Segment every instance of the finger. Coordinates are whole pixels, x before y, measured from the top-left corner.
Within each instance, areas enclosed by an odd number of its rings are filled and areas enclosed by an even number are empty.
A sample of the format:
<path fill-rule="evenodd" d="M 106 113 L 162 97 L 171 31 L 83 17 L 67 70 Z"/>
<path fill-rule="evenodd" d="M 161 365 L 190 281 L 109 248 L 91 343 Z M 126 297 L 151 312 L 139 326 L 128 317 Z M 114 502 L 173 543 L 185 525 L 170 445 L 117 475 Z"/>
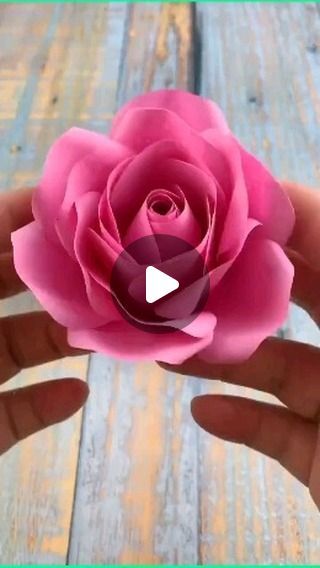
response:
<path fill-rule="evenodd" d="M 316 445 L 317 435 L 317 425 L 302 418 L 282 407 L 238 397 L 211 395 L 196 397 L 192 402 L 191 409 L 194 420 L 205 430 L 223 439 L 243 444 L 264 454 L 276 460 L 303 483 L 308 484 L 311 472 L 313 457 Z"/>
<path fill-rule="evenodd" d="M 289 196 L 295 210 L 296 220 L 293 233 L 288 244 L 288 246 L 297 252 L 316 270 L 320 270 L 319 239 L 320 241 L 320 192 L 286 181 L 283 185 Z"/>
<path fill-rule="evenodd" d="M 0 395 L 0 453 L 3 453 L 17 442 L 36 432 L 41 430 L 46 427 L 62 421 L 68 418 L 81 408 L 88 396 L 88 388 L 85 382 L 76 379 L 65 379 L 61 380 L 54 380 L 9 392 L 4 393 Z"/>
<path fill-rule="evenodd" d="M 318 434 L 316 447 L 310 478 L 309 484 L 310 490 L 311 495 L 318 508 L 320 509 L 320 426 L 318 429 Z"/>
<path fill-rule="evenodd" d="M 13 191 L 9 193 L 4 193 L 0 194 L 0 253 L 11 251 L 11 232 L 23 226 L 33 220 L 31 203 L 32 199 L 32 188 Z"/>
<path fill-rule="evenodd" d="M 162 367 L 178 373 L 210 379 L 220 379 L 227 382 L 267 392 L 275 396 L 294 412 L 311 420 L 320 420 L 320 350 L 312 346 L 292 341 L 270 338 L 264 342 L 252 357 L 243 364 L 235 365 L 213 365 L 200 360 L 195 357 L 178 366 L 173 366 L 160 363 Z"/>
<path fill-rule="evenodd" d="M 0 320 L 0 384 L 13 376 L 22 369 L 30 367 L 67 356 L 72 355 L 77 355 L 85 353 L 77 349 L 71 348 L 68 344 L 66 330 L 58 324 L 45 312 L 34 312 L 26 314 L 7 317 Z"/>
<path fill-rule="evenodd" d="M 295 273 L 292 290 L 292 297 L 295 302 L 306 310 L 318 325 L 320 322 L 320 273 L 313 270 L 303 259 L 299 254 L 291 250 L 287 251 L 288 256 L 293 264 Z"/>
<path fill-rule="evenodd" d="M 16 294 L 22 291 L 26 288 L 24 284 L 20 279 L 17 274 L 15 270 L 13 261 L 13 257 L 11 253 L 0 254 L 0 299 L 6 298 Z"/>

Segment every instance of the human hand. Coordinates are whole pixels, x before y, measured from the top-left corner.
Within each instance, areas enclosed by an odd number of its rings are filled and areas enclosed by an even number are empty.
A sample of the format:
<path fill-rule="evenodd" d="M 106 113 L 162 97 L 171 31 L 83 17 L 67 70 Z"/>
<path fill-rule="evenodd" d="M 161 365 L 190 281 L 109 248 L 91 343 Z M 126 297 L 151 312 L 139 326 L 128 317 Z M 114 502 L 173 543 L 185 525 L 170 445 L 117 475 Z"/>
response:
<path fill-rule="evenodd" d="M 191 408 L 193 418 L 204 430 L 223 439 L 246 445 L 275 459 L 292 474 L 308 487 L 316 505 L 320 507 L 320 348 L 293 341 L 271 338 L 264 341 L 252 358 L 243 364 L 219 366 L 207 364 L 194 358 L 179 366 L 160 365 L 175 372 L 211 379 L 219 378 L 223 381 L 267 392 L 277 397 L 285 406 L 264 403 L 237 396 L 207 395 L 197 397 L 192 401 Z M 296 222 L 287 253 L 295 266 L 295 275 L 292 293 L 292 300 L 305 309 L 320 326 L 320 193 L 291 183 L 285 185 L 296 212 Z"/>
<path fill-rule="evenodd" d="M 7 450 L 18 441 L 48 426 L 64 420 L 77 411 L 84 403 L 88 394 L 87 384 L 75 378 L 66 378 L 62 380 L 53 380 L 0 394 L 0 454 Z M 79 350 L 71 349 L 67 343 L 65 330 L 60 326 L 45 312 L 33 312 L 0 319 L 0 384 L 10 379 L 22 369 L 30 367 L 67 356 L 79 354 Z M 0 196 L 0 298 L 4 299 L 23 290 L 24 286 L 14 270 L 10 233 L 32 220 L 31 203 L 32 190 L 21 190 Z"/>

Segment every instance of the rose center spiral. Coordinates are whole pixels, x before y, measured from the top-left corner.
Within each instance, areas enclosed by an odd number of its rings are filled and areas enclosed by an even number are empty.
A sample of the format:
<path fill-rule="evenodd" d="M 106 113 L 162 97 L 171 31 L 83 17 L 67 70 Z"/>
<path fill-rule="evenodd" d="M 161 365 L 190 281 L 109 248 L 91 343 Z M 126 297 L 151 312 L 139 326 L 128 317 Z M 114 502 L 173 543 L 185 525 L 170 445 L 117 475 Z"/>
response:
<path fill-rule="evenodd" d="M 183 208 L 181 196 L 167 190 L 160 190 L 153 190 L 149 195 L 147 199 L 147 206 L 150 213 L 158 215 L 165 217 L 178 216 Z"/>

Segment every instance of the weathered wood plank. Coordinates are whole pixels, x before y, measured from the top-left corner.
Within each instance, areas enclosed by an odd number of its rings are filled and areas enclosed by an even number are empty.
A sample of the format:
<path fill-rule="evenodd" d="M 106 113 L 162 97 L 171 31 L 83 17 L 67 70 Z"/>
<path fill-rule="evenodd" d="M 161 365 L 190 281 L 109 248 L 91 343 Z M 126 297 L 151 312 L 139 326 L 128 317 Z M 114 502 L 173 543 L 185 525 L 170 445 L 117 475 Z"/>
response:
<path fill-rule="evenodd" d="M 216 100 L 223 109 L 233 130 L 247 147 L 263 159 L 280 179 L 291 179 L 320 187 L 319 157 L 320 153 L 320 90 L 319 53 L 312 47 L 320 43 L 320 19 L 317 7 L 311 4 L 257 5 L 243 3 L 235 5 L 197 5 L 197 25 L 202 47 L 200 89 L 202 94 Z M 317 562 L 320 554 L 319 517 L 305 489 L 275 464 L 245 449 L 232 447 L 228 449 L 200 433 L 200 456 L 204 463 L 199 498 L 203 510 L 202 522 L 214 539 L 207 541 L 202 539 L 201 552 L 203 562 L 298 562 Z M 320 344 L 320 331 L 299 308 L 294 307 L 283 333 L 314 344 Z M 217 499 L 211 499 L 213 491 L 208 490 L 210 478 L 214 488 L 220 482 Z M 239 392 L 239 389 L 225 388 L 226 392 Z M 221 452 L 227 453 L 228 457 L 221 458 Z M 213 390 L 204 385 L 203 391 Z"/>
<path fill-rule="evenodd" d="M 318 556 L 319 541 L 314 539 L 319 523 L 305 491 L 274 464 L 242 448 L 235 448 L 213 439 L 198 431 L 189 416 L 189 401 L 196 392 L 239 392 L 239 389 L 165 375 L 155 367 L 109 364 L 107 369 L 104 358 L 95 358 L 89 373 L 94 390 L 86 411 L 69 561 L 86 562 L 203 562 L 292 562 L 311 561 Z M 277 62 L 267 41 L 275 32 L 272 26 L 277 17 L 275 7 L 240 6 L 234 13 L 234 6 L 198 6 L 200 40 L 203 50 L 201 61 L 202 75 L 196 68 L 195 78 L 203 93 L 215 96 L 226 112 L 233 128 L 249 147 L 268 161 L 274 168 L 279 165 L 278 175 L 287 176 L 296 162 L 294 150 L 305 157 L 310 155 L 301 144 L 305 136 L 298 132 L 294 147 L 285 144 L 287 128 L 282 111 L 273 106 L 283 100 L 282 69 L 278 67 L 276 87 L 271 82 Z M 155 57 L 156 63 L 149 63 L 154 46 L 164 44 L 156 40 L 151 16 L 148 26 L 141 7 L 135 7 L 130 13 L 129 22 L 136 20 L 136 25 L 128 24 L 129 48 L 125 51 L 119 89 L 119 103 L 151 86 L 184 86 L 180 79 L 181 71 L 176 72 L 176 83 L 167 77 L 170 61 L 164 60 L 158 72 L 159 57 Z M 264 90 L 265 74 L 273 89 L 268 105 L 270 116 L 263 109 L 263 98 L 250 91 L 257 85 Z M 282 12 L 282 24 L 290 29 L 291 19 L 299 19 L 299 6 L 296 12 Z M 251 39 L 247 37 L 247 24 L 258 18 L 262 39 L 253 26 Z M 279 139 L 278 129 L 282 132 L 281 161 L 272 142 Z M 316 30 L 303 20 L 299 26 L 313 35 Z M 241 64 L 251 51 L 257 55 L 247 64 Z M 292 40 L 300 44 L 302 31 L 298 29 Z M 193 86 L 192 65 L 186 80 L 188 85 Z M 304 180 L 311 182 L 316 168 L 312 161 L 310 177 Z M 116 368 L 118 373 L 117 386 L 111 385 Z M 188 60 L 192 64 L 191 51 L 187 46 Z M 291 114 L 291 126 L 296 124 L 295 115 Z M 286 52 L 282 46 L 281 57 L 286 57 Z M 262 68 L 264 75 L 258 82 Z M 247 99 L 250 103 L 248 119 Z"/>
<path fill-rule="evenodd" d="M 192 422 L 189 411 L 189 401 L 200 385 L 194 380 L 173 380 L 154 365 L 131 365 L 108 361 L 103 357 L 95 357 L 90 364 L 89 379 L 92 390 L 90 399 L 85 410 L 77 489 L 74 510 L 69 559 L 70 563 L 175 563 L 197 562 L 199 543 L 198 518 L 198 481 L 197 431 Z M 191 7 L 187 5 L 136 4 L 128 6 L 127 34 L 122 55 L 118 94 L 118 105 L 142 91 L 161 86 L 191 88 L 193 81 L 192 27 Z"/>
<path fill-rule="evenodd" d="M 78 124 L 104 130 L 113 111 L 117 79 L 117 56 L 121 46 L 124 6 L 31 5 L 18 6 L 13 4 L 0 6 L 0 186 L 3 190 L 35 182 L 39 175 L 46 152 L 54 139 L 71 125 Z M 0 494 L 0 556 L 3 563 L 66 563 L 79 444 L 81 414 L 74 418 L 29 439 L 1 458 L 1 474 L 2 490 Z M 27 384 L 46 378 L 69 376 L 86 377 L 87 358 L 66 360 L 22 373 L 7 386 Z M 24 311 L 36 306 L 29 295 L 21 295 L 13 300 L 2 305 L 1 313 Z"/>
<path fill-rule="evenodd" d="M 115 107 L 137 93 L 150 88 L 200 85 L 202 93 L 213 97 L 222 105 L 234 130 L 247 146 L 266 160 L 278 175 L 312 183 L 319 182 L 319 139 L 316 128 L 319 123 L 319 94 L 318 53 L 311 47 L 319 42 L 319 19 L 313 6 L 197 5 L 200 57 L 193 57 L 192 7 L 183 5 L 118 5 L 106 6 L 2 6 L 0 26 L 0 186 L 7 188 L 36 180 L 48 146 L 57 135 L 74 123 L 104 131 Z M 199 392 L 240 392 L 235 388 L 167 375 L 153 365 L 122 364 L 97 356 L 92 359 L 89 372 L 91 395 L 86 408 L 68 557 L 69 563 L 136 562 L 186 563 L 233 562 L 317 562 L 319 557 L 319 520 L 304 490 L 271 462 L 248 451 L 214 440 L 198 430 L 189 414 L 189 400 Z M 71 513 L 79 433 L 79 417 L 27 441 L 1 460 L 3 490 L 0 501 L 4 514 L 0 522 L 0 550 L 2 562 L 65 562 Z M 17 382 L 37 380 L 44 376 L 85 375 L 86 360 L 65 362 L 24 374 Z M 319 342 L 318 334 L 295 316 L 285 332 L 299 334 L 299 338 Z M 25 309 L 30 304 L 23 296 L 4 309 Z M 121 47 L 123 45 L 118 88 L 116 84 Z"/>

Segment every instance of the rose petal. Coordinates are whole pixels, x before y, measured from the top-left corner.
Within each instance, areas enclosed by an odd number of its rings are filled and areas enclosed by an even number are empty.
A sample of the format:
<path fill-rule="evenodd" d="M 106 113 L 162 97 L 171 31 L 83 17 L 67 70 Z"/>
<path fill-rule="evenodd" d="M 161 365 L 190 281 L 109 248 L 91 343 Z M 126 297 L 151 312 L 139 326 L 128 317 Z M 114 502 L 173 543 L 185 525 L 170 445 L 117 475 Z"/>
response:
<path fill-rule="evenodd" d="M 233 150 L 229 151 L 228 155 L 232 156 L 239 152 L 241 160 L 242 175 L 248 196 L 249 216 L 262 224 L 262 230 L 265 237 L 275 241 L 284 246 L 292 232 L 294 224 L 294 211 L 289 199 L 285 192 L 266 167 L 256 158 L 252 154 L 245 150 L 231 133 L 228 140 L 233 146 Z M 217 134 L 215 130 L 209 130 L 202 133 L 203 137 L 215 146 L 217 138 Z M 236 145 L 239 149 L 236 153 Z"/>
<path fill-rule="evenodd" d="M 175 219 L 166 221 L 163 219 L 160 221 L 151 220 L 150 223 L 153 233 L 160 234 L 160 233 L 173 236 L 181 239 L 188 243 L 196 248 L 201 240 L 202 232 L 198 223 L 187 201 L 186 200 L 184 209 Z"/>
<path fill-rule="evenodd" d="M 53 226 L 64 198 L 69 175 L 74 165 L 81 160 L 89 153 L 98 152 L 105 155 L 105 163 L 108 162 L 110 168 L 115 166 L 119 162 L 129 155 L 129 151 L 119 144 L 111 140 L 106 136 L 86 130 L 78 128 L 71 128 L 54 143 L 49 152 L 45 164 L 41 180 L 34 194 L 33 207 L 34 216 L 43 226 L 46 234 L 50 234 L 51 238 L 57 240 Z"/>
<path fill-rule="evenodd" d="M 261 222 L 263 234 L 267 238 L 277 242 L 282 246 L 286 244 L 292 232 L 295 220 L 294 210 L 288 197 L 280 185 L 273 177 L 266 167 L 250 153 L 240 146 L 244 176 L 249 198 L 249 215 L 253 218 Z"/>
<path fill-rule="evenodd" d="M 110 281 L 112 269 L 119 255 L 123 252 L 123 248 L 119 244 L 116 250 L 114 241 L 109 236 L 109 240 L 105 237 L 103 238 L 90 228 L 86 230 L 85 238 L 82 239 L 78 246 L 78 254 L 82 265 L 101 286 L 110 291 Z"/>
<path fill-rule="evenodd" d="M 105 279 L 106 284 L 103 287 L 100 282 L 93 278 L 92 273 L 96 273 L 100 268 L 93 265 L 97 259 L 91 252 L 91 250 L 88 246 L 88 231 L 98 225 L 98 206 L 100 199 L 100 193 L 90 192 L 78 198 L 75 205 L 77 214 L 77 225 L 75 234 L 74 247 L 75 253 L 84 278 L 88 300 L 95 311 L 105 317 L 105 321 L 115 321 L 120 318 L 119 313 L 115 306 L 110 292 L 108 289 L 108 284 L 110 276 L 110 270 L 108 270 Z M 110 253 L 110 266 L 112 262 Z"/>
<path fill-rule="evenodd" d="M 213 332 L 216 325 L 216 317 L 211 313 L 203 311 L 189 324 L 182 329 L 183 333 L 190 335 L 194 337 L 201 338 L 207 337 L 209 335 L 212 337 Z"/>
<path fill-rule="evenodd" d="M 180 213 L 183 209 L 185 200 L 184 196 L 179 186 L 175 185 L 170 189 L 155 189 L 150 192 L 146 200 L 148 218 L 152 222 L 165 222 L 177 218 Z"/>
<path fill-rule="evenodd" d="M 74 243 L 74 239 L 77 221 L 77 217 L 75 208 L 74 206 L 66 211 L 60 210 L 58 216 L 54 225 L 54 228 L 62 246 L 68 253 L 71 258 L 75 261 Z"/>
<path fill-rule="evenodd" d="M 124 248 L 140 238 L 153 235 L 153 231 L 151 226 L 147 212 L 147 206 L 145 201 L 138 211 L 136 215 L 125 233 L 122 237 L 121 241 Z"/>
<path fill-rule="evenodd" d="M 110 237 L 114 239 L 119 243 L 122 241 L 119 233 L 117 222 L 112 209 L 110 197 L 113 186 L 132 160 L 132 158 L 128 158 L 128 159 L 121 161 L 112 171 L 108 179 L 106 188 L 101 197 L 99 205 L 99 218 L 101 235 L 107 239 Z"/>
<path fill-rule="evenodd" d="M 143 149 L 150 150 L 158 141 L 170 141 L 176 145 L 176 149 L 167 157 L 179 158 L 182 154 L 182 159 L 192 164 L 197 165 L 204 171 L 213 175 L 222 188 L 229 178 L 228 159 L 218 148 L 213 149 L 211 144 L 199 133 L 193 130 L 175 114 L 169 111 L 161 109 L 133 109 L 126 113 L 114 137 L 118 142 L 131 148 L 133 152 L 140 153 Z M 160 170 L 162 166 L 160 155 L 155 170 Z M 220 137 L 231 138 L 216 131 L 212 131 L 217 133 L 217 141 Z M 158 151 L 161 146 L 157 146 Z"/>
<path fill-rule="evenodd" d="M 180 291 L 179 290 L 172 296 L 163 300 L 159 305 L 155 307 L 155 313 L 164 318 L 172 317 L 172 314 L 174 314 L 182 319 L 195 311 L 200 300 L 206 292 L 206 289 L 208 285 L 208 281 L 206 276 L 198 279 L 188 286 Z"/>
<path fill-rule="evenodd" d="M 249 206 L 248 203 L 248 195 L 242 168 L 242 164 L 240 150 L 238 144 L 231 135 L 221 136 L 215 130 L 211 130 L 204 133 L 205 138 L 213 147 L 223 155 L 228 164 L 228 178 L 221 187 L 224 195 L 223 203 L 217 202 L 216 215 L 216 238 L 219 242 L 218 252 L 219 262 L 224 263 L 230 259 L 235 258 L 241 248 L 246 237 L 247 231 Z"/>
<path fill-rule="evenodd" d="M 161 141 L 147 148 L 132 160 L 120 176 L 110 191 L 110 202 L 114 215 L 117 220 L 120 234 L 124 236 L 137 211 L 141 207 L 149 192 L 157 188 L 170 188 L 174 185 L 178 185 L 188 201 L 195 217 L 205 232 L 204 220 L 207 223 L 207 213 L 208 195 L 215 201 L 217 190 L 217 184 L 207 168 L 207 174 L 201 170 L 202 166 L 206 171 L 206 167 L 202 162 L 202 158 L 197 158 L 196 150 L 190 155 L 175 143 L 170 141 Z M 225 178 L 228 167 L 224 157 L 220 152 L 213 150 L 209 143 L 207 147 L 210 151 L 208 159 L 212 166 L 217 162 L 217 168 L 221 170 L 221 177 Z M 130 195 L 134 196 L 134 207 L 128 207 L 127 202 Z M 199 167 L 193 166 L 194 162 L 198 163 Z M 187 164 L 184 160 L 192 162 Z M 220 179 L 221 184 L 224 179 Z"/>
<path fill-rule="evenodd" d="M 49 242 L 45 237 L 37 222 L 33 222 L 13 233 L 12 238 L 14 250 L 14 260 L 15 268 L 20 278 L 32 291 L 41 304 L 59 324 L 73 328 L 84 326 L 89 327 L 101 326 L 106 322 L 106 318 L 94 312 L 89 304 L 80 267 L 75 263 L 61 247 Z"/>
<path fill-rule="evenodd" d="M 279 245 L 269 240 L 265 240 L 257 237 L 259 228 L 249 237 L 243 250 L 219 286 L 212 293 L 212 299 L 207 308 L 212 310 L 218 318 L 212 344 L 199 354 L 202 359 L 210 362 L 221 363 L 235 363 L 243 361 L 250 357 L 266 337 L 274 332 L 283 322 L 287 314 L 294 271 L 292 265 Z"/>
<path fill-rule="evenodd" d="M 187 242 L 192 246 L 197 246 L 201 239 L 201 231 L 198 223 L 187 201 L 185 201 L 183 209 L 180 214 L 173 218 L 159 215 L 153 215 L 150 217 L 146 200 L 133 220 L 125 236 L 122 240 L 124 248 L 139 238 L 155 234 L 163 234 L 177 237 Z"/>
<path fill-rule="evenodd" d="M 202 170 L 197 166 L 182 160 L 171 158 L 166 160 L 164 167 L 164 176 L 163 183 L 165 183 L 165 179 L 169 180 L 179 186 L 180 190 L 183 194 L 197 220 L 203 227 L 203 223 L 207 224 L 207 211 L 208 197 L 214 205 L 219 195 L 219 200 L 223 199 L 223 195 L 218 185 L 214 176 Z"/>
<path fill-rule="evenodd" d="M 100 201 L 100 194 L 92 192 L 80 197 L 76 203 L 76 208 L 78 219 L 75 242 L 75 248 L 77 259 L 83 272 L 85 278 L 87 273 L 105 290 L 110 291 L 110 281 L 112 269 L 115 262 L 123 250 L 122 246 L 117 243 L 108 233 L 102 238 L 99 232 L 98 206 Z"/>
<path fill-rule="evenodd" d="M 157 360 L 173 364 L 178 364 L 191 357 L 208 345 L 212 340 L 213 329 L 212 318 L 202 319 L 198 330 L 203 336 L 199 338 L 192 336 L 182 331 L 166 334 L 155 334 L 149 333 L 136 329 L 124 320 L 115 324 L 112 323 L 99 329 L 71 330 L 68 334 L 68 341 L 72 346 L 95 351 L 114 357 L 126 360 Z"/>
<path fill-rule="evenodd" d="M 178 90 L 166 90 L 168 89 L 150 92 L 136 97 L 121 108 L 114 118 L 111 133 L 111 137 L 117 138 L 118 129 L 121 129 L 123 120 L 128 112 L 134 109 L 139 108 L 166 109 L 176 114 L 192 128 L 198 131 L 202 131 L 211 128 L 217 129 L 224 133 L 229 131 L 227 123 L 221 110 L 216 104 L 209 100 L 186 91 Z"/>
<path fill-rule="evenodd" d="M 115 165 L 107 152 L 103 151 L 103 153 L 99 152 L 93 152 L 85 156 L 73 166 L 68 177 L 64 198 L 61 206 L 63 210 L 68 210 L 80 196 L 90 192 L 97 192 L 101 195 L 106 188 L 110 173 L 112 172 Z"/>
<path fill-rule="evenodd" d="M 239 241 L 237 247 L 229 258 L 220 264 L 219 264 L 210 271 L 210 284 L 212 290 L 217 286 L 228 271 L 232 266 L 237 257 L 241 252 L 244 245 L 248 237 L 252 231 L 256 229 L 260 226 L 259 222 L 251 219 L 248 219 L 246 228 L 241 241 Z"/>

